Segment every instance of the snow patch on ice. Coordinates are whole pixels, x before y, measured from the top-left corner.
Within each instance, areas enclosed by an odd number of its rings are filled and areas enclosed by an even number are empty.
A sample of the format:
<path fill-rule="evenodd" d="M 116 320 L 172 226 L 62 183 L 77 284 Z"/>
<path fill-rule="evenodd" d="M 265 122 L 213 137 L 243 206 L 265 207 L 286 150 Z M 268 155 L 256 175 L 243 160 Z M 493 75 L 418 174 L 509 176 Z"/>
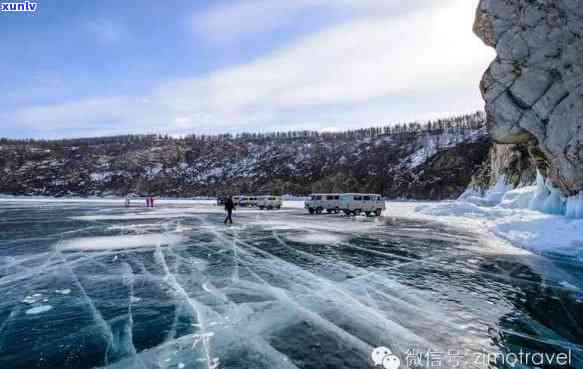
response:
<path fill-rule="evenodd" d="M 50 305 L 43 305 L 36 307 L 26 310 L 25 314 L 26 313 L 28 315 L 35 315 L 43 313 L 48 311 L 52 309 L 53 307 Z"/>
<path fill-rule="evenodd" d="M 43 296 L 42 298 L 43 295 L 39 293 L 35 293 L 37 294 L 30 295 L 25 297 L 22 301 L 24 303 L 29 304 L 33 304 L 37 302 L 42 300 Z"/>
<path fill-rule="evenodd" d="M 57 246 L 61 251 L 90 251 L 113 250 L 152 247 L 174 245 L 182 242 L 186 239 L 183 235 L 169 234 L 147 234 L 143 235 L 108 236 L 100 237 L 92 237 L 71 239 L 60 242 Z"/>
<path fill-rule="evenodd" d="M 286 237 L 289 241 L 295 242 L 311 244 L 326 244 L 324 245 L 337 244 L 346 241 L 347 237 L 344 235 L 335 234 L 331 233 L 323 233 L 309 232 L 299 235 L 290 235 Z"/>
<path fill-rule="evenodd" d="M 499 214 L 495 209 L 491 209 L 479 206 L 473 203 L 461 201 L 446 201 L 438 204 L 422 205 L 418 205 L 415 209 L 416 212 L 430 216 L 465 216 L 473 218 L 495 219 Z"/>

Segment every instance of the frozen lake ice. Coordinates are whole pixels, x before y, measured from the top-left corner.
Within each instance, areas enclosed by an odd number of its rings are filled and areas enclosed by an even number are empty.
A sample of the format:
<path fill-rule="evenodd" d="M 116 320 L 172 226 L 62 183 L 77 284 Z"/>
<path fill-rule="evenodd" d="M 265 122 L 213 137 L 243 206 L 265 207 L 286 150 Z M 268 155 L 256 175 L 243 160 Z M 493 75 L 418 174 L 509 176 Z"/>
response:
<path fill-rule="evenodd" d="M 488 243 L 469 232 L 432 223 L 399 219 L 348 218 L 336 215 L 311 216 L 296 208 L 279 211 L 236 211 L 234 226 L 223 226 L 221 210 L 209 205 L 170 206 L 153 210 L 137 208 L 125 209 L 110 203 L 34 203 L 2 202 L 0 210 L 0 368 L 16 369 L 43 368 L 244 368 L 359 369 L 375 367 L 370 355 L 375 348 L 385 346 L 401 359 L 401 367 L 429 367 L 437 362 L 442 367 L 487 368 L 474 360 L 480 353 L 529 351 L 551 353 L 571 351 L 573 368 L 583 368 L 583 267 L 572 260 L 554 259 Z"/>

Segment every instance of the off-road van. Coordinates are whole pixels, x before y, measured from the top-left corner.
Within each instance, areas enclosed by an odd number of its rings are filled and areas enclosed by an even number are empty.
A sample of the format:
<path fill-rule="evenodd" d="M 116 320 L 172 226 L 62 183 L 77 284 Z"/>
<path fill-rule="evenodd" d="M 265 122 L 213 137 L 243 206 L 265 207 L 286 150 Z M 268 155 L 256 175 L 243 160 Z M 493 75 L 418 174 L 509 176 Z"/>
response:
<path fill-rule="evenodd" d="M 276 209 L 280 209 L 282 205 L 282 201 L 281 197 L 277 196 L 270 195 L 266 196 L 259 196 L 257 199 L 256 206 L 263 210 L 264 209 L 269 209 L 267 210 Z"/>
<path fill-rule="evenodd" d="M 341 194 L 335 193 L 337 194 L 314 194 L 310 195 L 310 200 L 306 201 L 305 206 L 308 210 L 310 214 L 320 214 L 324 211 L 331 213 L 336 213 L 340 211 L 340 198 Z"/>
<path fill-rule="evenodd" d="M 234 199 L 233 200 L 236 205 L 240 207 L 256 207 L 257 205 L 258 197 L 254 196 L 236 196 L 232 198 Z"/>
<path fill-rule="evenodd" d="M 377 194 L 348 193 L 340 195 L 340 209 L 347 215 L 357 215 L 364 213 L 368 216 L 373 215 L 380 216 L 382 212 L 386 207 L 385 202 L 382 196 Z"/>

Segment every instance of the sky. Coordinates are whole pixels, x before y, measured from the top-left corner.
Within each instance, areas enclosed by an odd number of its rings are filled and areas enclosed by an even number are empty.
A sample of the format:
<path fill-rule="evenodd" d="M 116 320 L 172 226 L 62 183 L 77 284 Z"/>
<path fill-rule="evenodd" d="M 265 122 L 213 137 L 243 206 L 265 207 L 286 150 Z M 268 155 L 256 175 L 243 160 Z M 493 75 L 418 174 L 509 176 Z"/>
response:
<path fill-rule="evenodd" d="M 485 46 L 471 31 L 477 0 L 176 0 L 154 1 L 146 0 L 102 1 L 74 0 L 39 0 L 35 13 L 0 13 L 0 69 L 0 136 L 19 138 L 83 137 L 135 133 L 160 133 L 174 135 L 296 130 L 333 131 L 428 119 L 484 109 L 479 89 L 480 76 L 494 57 L 494 51 Z"/>

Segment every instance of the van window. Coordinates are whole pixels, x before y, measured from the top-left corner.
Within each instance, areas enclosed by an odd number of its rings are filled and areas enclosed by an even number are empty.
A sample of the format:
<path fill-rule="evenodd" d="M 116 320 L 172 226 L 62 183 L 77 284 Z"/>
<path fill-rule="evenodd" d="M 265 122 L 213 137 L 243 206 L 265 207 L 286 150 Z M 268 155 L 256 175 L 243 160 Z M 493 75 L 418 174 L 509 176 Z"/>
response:
<path fill-rule="evenodd" d="M 317 200 L 315 201 L 320 200 L 321 200 L 321 196 L 314 196 L 313 195 L 312 200 Z"/>
<path fill-rule="evenodd" d="M 365 196 L 363 197 L 364 201 L 370 201 L 371 200 L 370 196 Z"/>
<path fill-rule="evenodd" d="M 339 200 L 339 196 L 337 195 L 338 196 L 334 196 L 334 200 Z"/>
<path fill-rule="evenodd" d="M 327 200 L 333 200 L 334 198 L 334 196 L 327 196 L 327 198 L 326 196 Z"/>
<path fill-rule="evenodd" d="M 354 196 L 354 200 L 357 201 L 362 201 L 362 196 Z"/>

